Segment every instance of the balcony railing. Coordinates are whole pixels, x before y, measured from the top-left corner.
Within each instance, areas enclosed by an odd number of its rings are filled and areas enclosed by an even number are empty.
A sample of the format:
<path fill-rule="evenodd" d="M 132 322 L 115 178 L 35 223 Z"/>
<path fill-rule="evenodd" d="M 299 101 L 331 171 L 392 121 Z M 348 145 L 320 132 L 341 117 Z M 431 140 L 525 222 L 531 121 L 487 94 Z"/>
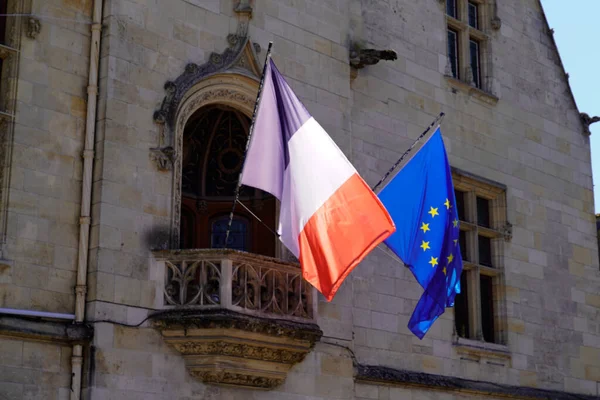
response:
<path fill-rule="evenodd" d="M 158 251 L 153 254 L 159 263 L 158 274 L 164 274 L 162 309 L 179 308 L 205 309 L 221 308 L 261 317 L 286 319 L 304 321 L 312 321 L 314 317 L 314 289 L 303 279 L 299 265 L 264 256 L 226 249 L 201 249 L 197 250 L 178 250 Z"/>

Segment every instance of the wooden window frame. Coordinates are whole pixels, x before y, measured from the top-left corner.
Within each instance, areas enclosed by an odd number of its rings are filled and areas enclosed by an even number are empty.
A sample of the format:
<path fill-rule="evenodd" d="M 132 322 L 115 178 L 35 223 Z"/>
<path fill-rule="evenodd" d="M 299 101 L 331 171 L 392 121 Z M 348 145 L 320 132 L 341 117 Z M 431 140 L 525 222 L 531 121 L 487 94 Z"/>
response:
<path fill-rule="evenodd" d="M 467 291 L 469 332 L 466 332 L 466 339 L 488 343 L 505 345 L 507 341 L 504 278 L 504 242 L 506 238 L 504 228 L 507 224 L 506 189 L 503 185 L 466 174 L 453 169 L 453 179 L 455 190 L 464 193 L 464 213 L 465 219 L 460 221 L 460 228 L 466 235 L 467 246 L 466 251 L 467 259 L 463 263 L 467 287 L 462 289 Z M 493 302 L 493 321 L 494 327 L 493 340 L 486 342 L 483 333 L 480 278 L 482 275 L 492 278 L 493 290 L 492 296 Z M 480 235 L 491 239 L 492 267 L 479 264 L 479 256 L 478 239 Z M 488 200 L 490 207 L 490 227 L 485 227 L 477 224 L 477 197 Z M 455 331 L 455 335 L 462 338 L 459 332 Z"/>

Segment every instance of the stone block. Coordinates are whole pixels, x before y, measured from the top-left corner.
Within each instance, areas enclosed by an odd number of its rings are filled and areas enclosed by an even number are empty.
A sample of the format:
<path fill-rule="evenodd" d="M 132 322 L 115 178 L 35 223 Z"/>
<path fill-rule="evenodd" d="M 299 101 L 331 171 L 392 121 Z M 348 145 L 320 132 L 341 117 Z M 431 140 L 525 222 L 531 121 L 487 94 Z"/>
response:
<path fill-rule="evenodd" d="M 61 346 L 54 344 L 33 342 L 25 341 L 23 344 L 23 366 L 29 368 L 37 369 L 50 372 L 60 372 L 60 361 Z"/>
<path fill-rule="evenodd" d="M 115 280 L 115 302 L 121 304 L 132 305 L 136 306 L 140 304 L 141 298 L 141 285 L 139 280 L 123 277 L 116 277 Z"/>
<path fill-rule="evenodd" d="M 23 341 L 1 338 L 0 341 L 0 353 L 2 354 L 1 363 L 2 367 L 21 367 L 23 364 Z"/>
<path fill-rule="evenodd" d="M 398 317 L 393 314 L 389 314 L 372 311 L 371 316 L 371 325 L 373 329 L 383 330 L 390 332 L 398 332 Z"/>
<path fill-rule="evenodd" d="M 351 357 L 347 357 L 336 355 L 332 355 L 322 354 L 320 358 L 320 365 L 322 374 L 331 375 L 338 377 L 352 377 L 354 372 L 352 361 Z"/>

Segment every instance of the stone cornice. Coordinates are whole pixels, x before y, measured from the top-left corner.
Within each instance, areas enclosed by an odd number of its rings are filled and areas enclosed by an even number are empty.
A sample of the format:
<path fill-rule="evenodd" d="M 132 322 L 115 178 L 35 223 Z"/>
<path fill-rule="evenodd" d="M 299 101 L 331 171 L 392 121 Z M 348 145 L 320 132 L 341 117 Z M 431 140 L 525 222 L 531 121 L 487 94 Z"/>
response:
<path fill-rule="evenodd" d="M 586 395 L 534 388 L 507 385 L 432 374 L 394 369 L 386 367 L 363 365 L 358 364 L 355 380 L 363 383 L 382 384 L 414 387 L 418 387 L 429 390 L 436 390 L 448 392 L 459 392 L 474 395 L 489 395 L 499 397 L 529 400 L 598 400 L 597 396 Z"/>
<path fill-rule="evenodd" d="M 47 341 L 62 342 L 71 344 L 76 343 L 84 343 L 89 342 L 93 338 L 94 332 L 92 327 L 86 324 L 75 324 L 69 321 L 58 321 L 34 318 L 4 315 L 0 317 L 0 336 L 5 336 Z"/>
<path fill-rule="evenodd" d="M 290 368 L 295 364 L 302 361 L 323 334 L 316 324 L 274 319 L 260 318 L 222 309 L 173 309 L 153 314 L 151 318 L 155 327 L 160 331 L 164 341 L 181 354 L 190 375 L 207 384 L 229 385 L 257 389 L 272 389 L 283 383 Z"/>
<path fill-rule="evenodd" d="M 247 315 L 224 309 L 174 309 L 159 312 L 154 314 L 150 318 L 153 322 L 155 327 L 160 330 L 193 329 L 215 329 L 219 328 L 240 330 L 272 336 L 284 336 L 292 339 L 310 342 L 313 344 L 321 338 L 322 332 L 317 324 L 297 322 L 281 319 L 271 319 Z"/>

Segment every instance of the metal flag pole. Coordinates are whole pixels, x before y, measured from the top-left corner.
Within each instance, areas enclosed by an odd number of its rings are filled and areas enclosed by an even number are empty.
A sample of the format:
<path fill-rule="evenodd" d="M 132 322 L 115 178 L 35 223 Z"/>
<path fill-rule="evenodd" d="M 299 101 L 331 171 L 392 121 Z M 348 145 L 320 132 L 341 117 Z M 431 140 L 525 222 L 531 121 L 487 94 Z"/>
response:
<path fill-rule="evenodd" d="M 273 43 L 274 42 L 270 41 L 267 50 L 265 62 L 263 68 L 261 79 L 259 85 L 252 118 L 251 123 L 249 130 L 248 137 L 246 145 L 244 152 L 244 161 L 242 164 L 242 172 L 246 156 L 249 146 L 254 129 L 256 115 L 257 111 L 260 101 L 262 93 L 266 71 L 269 61 L 271 57 L 271 51 Z M 228 226 L 226 233 L 225 242 L 224 244 L 227 248 L 228 240 L 229 236 L 236 205 L 239 201 L 239 195 L 241 184 L 241 171 L 239 176 L 238 181 L 235 192 L 232 208 L 229 219 Z"/>
<path fill-rule="evenodd" d="M 373 193 L 389 176 L 398 166 L 404 159 L 413 149 L 422 138 L 435 126 L 442 120 L 446 113 L 441 112 L 436 118 L 417 139 L 413 143 L 396 162 L 386 173 L 380 180 L 372 189 Z"/>

